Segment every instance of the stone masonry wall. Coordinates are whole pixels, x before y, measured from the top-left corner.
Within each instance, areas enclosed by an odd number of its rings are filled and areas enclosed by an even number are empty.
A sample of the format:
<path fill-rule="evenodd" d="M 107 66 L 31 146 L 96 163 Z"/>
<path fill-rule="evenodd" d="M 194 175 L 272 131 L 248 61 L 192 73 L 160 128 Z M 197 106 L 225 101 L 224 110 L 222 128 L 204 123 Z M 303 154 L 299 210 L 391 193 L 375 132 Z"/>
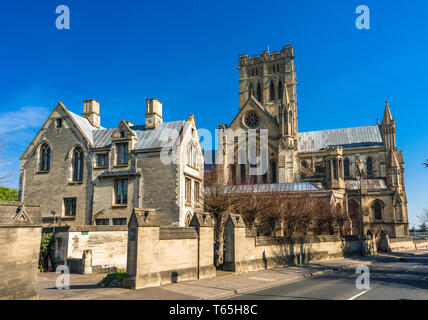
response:
<path fill-rule="evenodd" d="M 75 260 L 79 261 L 82 257 L 84 250 L 92 250 L 92 269 L 94 273 L 113 268 L 122 269 L 126 269 L 127 253 L 127 240 L 128 234 L 126 226 L 77 226 L 72 228 L 67 232 L 56 233 L 56 238 L 62 238 L 61 259 L 63 262 L 66 258 L 69 262 Z M 79 272 L 79 266 L 72 268 L 71 272 Z"/>
<path fill-rule="evenodd" d="M 178 194 L 177 185 L 177 166 L 172 164 L 170 165 L 165 165 L 159 160 L 160 155 L 159 153 L 151 154 L 143 154 L 138 155 L 137 162 L 137 167 L 142 168 L 142 207 L 156 209 L 158 220 L 161 225 L 171 225 L 171 222 L 176 222 L 178 225 L 179 217 L 179 211 L 177 195 Z"/>
<path fill-rule="evenodd" d="M 32 145 L 29 146 L 28 152 L 21 162 L 21 182 L 20 189 L 22 197 L 22 201 L 33 203 L 37 203 L 40 207 L 42 218 L 52 219 L 51 211 L 56 211 L 56 216 L 61 219 L 64 223 L 71 225 L 80 225 L 89 224 L 90 209 L 90 201 L 92 192 L 92 188 L 90 183 L 92 174 L 92 167 L 87 143 L 71 120 L 61 108 L 56 108 L 53 114 L 53 121 L 48 121 L 36 138 Z M 72 152 L 76 146 L 80 146 L 84 152 L 84 164 L 83 179 L 82 183 L 75 183 L 71 181 L 72 174 L 71 170 L 72 166 Z M 43 143 L 47 143 L 50 147 L 52 153 L 50 163 L 50 168 L 49 172 L 39 172 L 40 149 Z M 77 197 L 76 217 L 65 217 L 63 199 Z M 62 128 L 56 128 L 55 119 L 60 117 L 64 119 Z"/>
<path fill-rule="evenodd" d="M 312 261 L 340 258 L 349 255 L 360 254 L 361 248 L 361 243 L 358 237 L 322 236 L 313 236 L 282 238 L 266 237 L 256 237 L 254 232 L 246 228 L 242 218 L 238 215 L 231 215 L 226 224 L 226 241 L 225 268 L 239 273 L 253 271 L 280 266 L 299 263 L 305 263 Z M 372 239 L 368 239 L 364 241 L 364 250 L 368 253 L 373 253 L 374 244 Z"/>
<path fill-rule="evenodd" d="M 27 205 L 23 207 L 21 203 L 8 203 L 0 202 L 0 275 L 0 299 L 34 299 L 37 297 L 36 290 L 36 281 L 38 270 L 38 262 L 40 246 L 42 225 L 41 221 L 39 207 Z"/>

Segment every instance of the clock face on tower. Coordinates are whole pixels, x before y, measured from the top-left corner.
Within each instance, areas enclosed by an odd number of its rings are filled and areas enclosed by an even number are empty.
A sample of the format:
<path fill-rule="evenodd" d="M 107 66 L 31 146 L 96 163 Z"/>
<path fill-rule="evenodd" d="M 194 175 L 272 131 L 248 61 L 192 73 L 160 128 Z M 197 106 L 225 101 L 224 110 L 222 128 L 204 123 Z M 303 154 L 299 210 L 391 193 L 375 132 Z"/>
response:
<path fill-rule="evenodd" d="M 250 111 L 245 117 L 245 125 L 252 129 L 256 128 L 259 124 L 259 117 L 257 113 L 253 111 Z"/>

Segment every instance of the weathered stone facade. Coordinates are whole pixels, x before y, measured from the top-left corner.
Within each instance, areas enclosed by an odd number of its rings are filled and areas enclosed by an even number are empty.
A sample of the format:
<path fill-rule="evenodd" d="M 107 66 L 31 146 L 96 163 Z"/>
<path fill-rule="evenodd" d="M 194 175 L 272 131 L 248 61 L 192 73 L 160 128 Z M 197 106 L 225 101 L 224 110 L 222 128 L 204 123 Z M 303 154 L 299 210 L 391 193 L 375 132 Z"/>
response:
<path fill-rule="evenodd" d="M 226 223 L 225 233 L 226 237 L 225 241 L 226 247 L 224 270 L 228 270 L 241 273 L 266 269 L 281 266 L 291 265 L 330 259 L 342 258 L 346 256 L 365 254 L 373 254 L 375 249 L 374 241 L 372 236 L 368 236 L 361 240 L 357 237 L 353 236 L 326 235 L 316 236 L 288 237 L 257 237 L 255 232 L 251 229 L 247 229 L 243 219 L 240 215 L 231 214 Z"/>
<path fill-rule="evenodd" d="M 129 288 L 140 288 L 156 286 L 164 284 L 196 279 L 201 279 L 215 277 L 216 273 L 213 263 L 213 247 L 214 235 L 213 231 L 214 221 L 208 213 L 194 213 L 189 227 L 160 227 L 158 222 L 156 213 L 139 209 L 136 209 L 132 215 L 129 225 L 128 239 L 127 270 L 123 285 Z"/>
<path fill-rule="evenodd" d="M 127 232 L 128 230 L 126 226 L 72 226 L 66 229 L 56 233 L 55 261 L 57 265 L 61 265 L 66 264 L 72 273 L 84 273 L 83 267 L 85 254 L 89 249 L 91 254 L 90 265 L 90 270 L 85 273 L 103 273 L 115 269 L 126 270 L 127 250 Z"/>
<path fill-rule="evenodd" d="M 100 106 L 96 100 L 85 100 L 82 117 L 69 111 L 60 101 L 21 158 L 20 189 L 20 200 L 40 204 L 44 227 L 52 227 L 55 218 L 55 226 L 104 224 L 111 225 L 126 225 L 133 208 L 151 208 L 156 210 L 161 224 L 183 226 L 189 223 L 194 212 L 202 210 L 203 204 L 202 190 L 203 180 L 203 157 L 193 114 L 184 121 L 163 122 L 162 113 L 162 103 L 156 99 L 146 99 L 145 125 L 135 125 L 131 122 L 122 120 L 116 128 L 108 129 L 101 127 Z"/>
<path fill-rule="evenodd" d="M 311 132 L 298 132 L 297 119 L 297 84 L 293 48 L 287 45 L 279 52 L 270 53 L 265 51 L 259 56 L 240 55 L 239 60 L 239 111 L 229 125 L 223 124 L 219 126 L 221 136 L 218 148 L 224 150 L 227 164 L 224 168 L 233 184 L 255 184 L 308 182 L 326 190 L 333 190 L 346 196 L 355 234 L 360 234 L 359 205 L 361 203 L 363 234 L 370 232 L 378 236 L 380 231 L 384 230 L 393 237 L 401 237 L 408 236 L 407 200 L 404 179 L 404 165 L 403 152 L 397 149 L 395 141 L 395 123 L 387 101 L 382 123 L 369 126 Z M 256 131 L 258 145 L 260 140 L 260 129 L 268 129 L 267 164 L 267 172 L 250 176 L 250 166 L 248 154 L 243 160 L 239 147 L 242 141 L 249 140 L 249 132 Z"/>
<path fill-rule="evenodd" d="M 40 213 L 40 207 L 33 205 L 14 202 L 0 202 L 0 270 L 1 274 L 0 283 L 0 299 L 37 299 L 36 284 L 42 227 L 42 223 Z"/>

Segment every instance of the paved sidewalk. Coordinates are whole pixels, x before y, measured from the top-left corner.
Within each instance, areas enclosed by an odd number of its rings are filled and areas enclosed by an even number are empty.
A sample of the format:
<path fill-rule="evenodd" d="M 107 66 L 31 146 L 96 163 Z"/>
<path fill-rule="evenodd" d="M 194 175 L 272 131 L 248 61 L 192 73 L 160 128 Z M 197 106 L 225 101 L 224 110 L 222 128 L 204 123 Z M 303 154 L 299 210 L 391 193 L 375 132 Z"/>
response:
<path fill-rule="evenodd" d="M 107 300 L 194 300 L 198 299 L 211 300 L 224 298 L 252 291 L 282 284 L 301 280 L 313 276 L 342 269 L 354 269 L 360 265 L 370 265 L 373 261 L 372 257 L 365 258 L 361 257 L 359 258 L 352 258 L 321 261 L 309 264 L 257 271 L 244 274 L 237 274 L 219 271 L 217 278 L 200 280 L 196 280 L 164 285 L 160 287 L 131 290 L 119 288 L 85 288 L 75 287 L 75 292 L 67 296 L 58 297 L 53 299 L 75 299 L 84 300 L 88 299 Z M 49 298 L 45 294 L 43 297 L 50 299 L 54 297 L 51 294 Z M 68 294 L 62 290 L 61 295 Z"/>
<path fill-rule="evenodd" d="M 56 287 L 56 282 L 60 274 L 53 272 L 37 273 L 37 279 L 36 292 L 37 290 L 39 300 L 56 300 L 71 299 L 75 297 L 80 297 L 87 294 L 89 298 L 99 296 L 97 295 L 113 294 L 119 292 L 123 292 L 123 289 L 117 288 L 102 288 L 97 286 L 97 283 L 107 275 L 103 274 L 89 275 L 74 274 L 70 274 L 70 290 L 58 290 Z"/>
<path fill-rule="evenodd" d="M 244 274 L 235 274 L 230 272 L 218 271 L 216 278 L 201 280 L 196 280 L 164 285 L 159 287 L 131 290 L 120 288 L 102 288 L 95 285 L 106 275 L 86 275 L 70 274 L 70 290 L 56 290 L 57 273 L 40 273 L 38 277 L 37 290 L 39 294 L 39 299 L 46 300 L 86 300 L 90 299 L 107 300 L 187 300 L 204 299 L 211 300 L 224 298 L 261 289 L 301 280 L 312 276 L 343 269 L 353 269 L 361 265 L 369 265 L 373 263 L 385 261 L 397 261 L 406 257 L 428 253 L 428 250 L 418 250 L 386 254 L 382 252 L 375 256 L 328 260 L 302 265 L 285 267 L 251 272 Z"/>

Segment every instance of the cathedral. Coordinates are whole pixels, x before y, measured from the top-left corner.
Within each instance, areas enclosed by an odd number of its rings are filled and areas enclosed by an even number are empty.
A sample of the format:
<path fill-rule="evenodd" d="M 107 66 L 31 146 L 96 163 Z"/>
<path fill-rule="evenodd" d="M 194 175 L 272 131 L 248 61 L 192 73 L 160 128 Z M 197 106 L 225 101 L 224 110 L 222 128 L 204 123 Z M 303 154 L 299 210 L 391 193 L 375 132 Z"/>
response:
<path fill-rule="evenodd" d="M 354 234 L 360 234 L 362 225 L 364 234 L 380 235 L 382 230 L 392 237 L 408 236 L 407 200 L 404 179 L 404 168 L 403 151 L 396 148 L 395 131 L 395 122 L 387 101 L 384 110 L 383 119 L 381 123 L 356 127 L 307 132 L 298 132 L 296 73 L 292 46 L 286 46 L 279 52 L 271 52 L 265 51 L 259 56 L 250 57 L 246 55 L 239 56 L 239 109 L 237 114 L 229 125 L 222 124 L 218 127 L 225 137 L 235 132 L 267 131 L 267 169 L 261 174 L 250 174 L 251 166 L 247 156 L 244 162 L 239 161 L 237 155 L 239 142 L 237 137 L 227 137 L 227 147 L 220 138 L 218 148 L 222 147 L 225 158 L 230 160 L 224 168 L 233 184 L 251 184 L 270 185 L 277 189 L 282 186 L 282 190 L 332 191 L 336 194 L 342 194 L 347 203 L 349 215 L 354 222 Z"/>

